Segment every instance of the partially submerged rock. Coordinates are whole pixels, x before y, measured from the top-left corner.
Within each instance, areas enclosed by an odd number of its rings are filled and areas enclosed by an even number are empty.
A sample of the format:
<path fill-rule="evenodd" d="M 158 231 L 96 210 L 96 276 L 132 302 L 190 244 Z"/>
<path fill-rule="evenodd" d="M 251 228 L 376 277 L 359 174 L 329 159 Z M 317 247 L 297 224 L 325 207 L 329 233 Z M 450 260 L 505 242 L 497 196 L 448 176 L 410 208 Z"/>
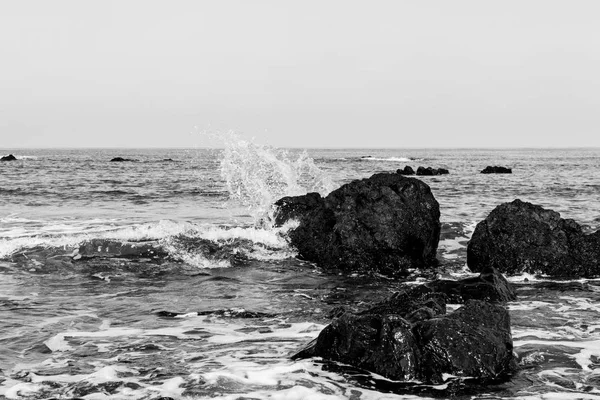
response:
<path fill-rule="evenodd" d="M 513 286 L 497 269 L 488 267 L 482 271 L 479 276 L 467 278 L 458 281 L 454 280 L 439 279 L 412 288 L 408 291 L 413 295 L 428 293 L 443 293 L 446 297 L 448 302 L 453 303 L 463 303 L 469 300 L 481 300 L 493 303 L 504 303 L 516 300 L 516 292 Z"/>
<path fill-rule="evenodd" d="M 415 172 L 412 167 L 411 167 L 407 165 L 407 166 L 404 167 L 404 169 L 399 169 L 395 172 L 401 175 L 415 175 Z"/>
<path fill-rule="evenodd" d="M 12 154 L 8 154 L 10 155 L 0 157 L 0 161 L 14 161 L 18 159 Z"/>
<path fill-rule="evenodd" d="M 130 242 L 107 239 L 96 239 L 84 242 L 80 245 L 77 253 L 75 256 L 76 259 L 85 258 L 148 258 L 152 259 L 163 258 L 167 256 L 166 250 L 157 241 Z"/>
<path fill-rule="evenodd" d="M 275 219 L 276 226 L 292 219 L 299 220 L 299 225 L 288 233 L 292 244 L 296 247 L 301 258 L 314 262 L 324 269 L 364 272 L 376 272 L 391 276 L 405 274 L 409 268 L 425 268 L 437 264 L 436 255 L 440 231 L 439 206 L 428 185 L 417 179 L 405 177 L 395 173 L 380 173 L 366 179 L 356 180 L 337 189 L 324 198 L 316 193 L 294 197 L 285 197 L 275 203 L 278 209 Z"/>
<path fill-rule="evenodd" d="M 480 172 L 483 174 L 490 174 L 494 173 L 498 174 L 505 173 L 512 173 L 512 169 L 510 168 L 505 167 L 501 166 L 488 166 L 483 170 Z"/>
<path fill-rule="evenodd" d="M 504 273 L 511 274 L 527 273 L 548 275 L 558 277 L 592 277 L 600 275 L 600 231 L 588 235 L 584 234 L 581 226 L 571 219 L 563 219 L 558 212 L 547 210 L 538 205 L 534 205 L 517 199 L 512 202 L 502 204 L 494 209 L 486 218 L 477 225 L 467 248 L 467 264 L 472 271 L 478 272 L 487 267 L 493 267 Z"/>
<path fill-rule="evenodd" d="M 421 176 L 433 176 L 440 175 L 449 174 L 449 170 L 442 168 L 435 168 L 429 167 L 425 168 L 420 166 L 417 169 L 416 175 Z"/>
<path fill-rule="evenodd" d="M 138 160 L 126 158 L 120 157 L 115 157 L 110 160 L 112 162 L 134 162 Z"/>
<path fill-rule="evenodd" d="M 346 313 L 323 329 L 317 338 L 291 358 L 321 357 L 325 359 L 344 363 L 371 371 L 393 380 L 409 381 L 416 380 L 428 383 L 442 383 L 447 375 L 458 377 L 469 377 L 484 380 L 506 380 L 517 367 L 514 357 L 509 314 L 505 307 L 477 300 L 470 300 L 462 307 L 450 314 L 446 314 L 444 297 L 432 292 L 416 298 L 403 294 L 363 312 L 356 314 Z"/>

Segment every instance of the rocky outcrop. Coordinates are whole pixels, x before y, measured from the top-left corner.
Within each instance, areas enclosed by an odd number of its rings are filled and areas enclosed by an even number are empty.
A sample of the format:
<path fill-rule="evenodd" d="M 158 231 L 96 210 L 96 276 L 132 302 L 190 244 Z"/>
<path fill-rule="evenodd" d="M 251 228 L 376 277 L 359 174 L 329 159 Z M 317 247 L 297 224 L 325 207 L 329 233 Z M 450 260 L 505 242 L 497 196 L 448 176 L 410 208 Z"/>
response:
<path fill-rule="evenodd" d="M 443 295 L 428 292 L 417 299 L 410 294 L 404 293 L 366 311 L 356 314 L 346 313 L 323 329 L 317 338 L 291 358 L 295 359 L 311 357 L 317 357 L 340 362 L 371 371 L 393 380 L 410 381 L 418 380 L 427 383 L 442 383 L 447 375 L 458 377 L 470 377 L 485 380 L 507 380 L 516 367 L 513 351 L 509 314 L 505 307 L 477 300 L 471 300 L 453 313 L 447 314 Z"/>
<path fill-rule="evenodd" d="M 323 198 L 316 193 L 295 197 L 285 197 L 276 202 L 277 212 L 274 223 L 281 225 L 291 219 L 299 220 L 299 225 L 289 233 L 290 241 L 297 249 L 301 258 L 314 262 L 324 269 L 363 272 L 376 272 L 391 276 L 405 274 L 409 268 L 424 268 L 436 264 L 436 252 L 440 234 L 439 206 L 428 185 L 419 180 L 392 173 L 379 173 L 367 179 L 357 180 L 343 186 Z"/>
<path fill-rule="evenodd" d="M 433 176 L 440 175 L 449 174 L 448 170 L 443 168 L 439 168 L 435 169 L 431 167 L 424 168 L 424 167 L 419 166 L 417 169 L 416 175 L 421 176 Z"/>
<path fill-rule="evenodd" d="M 489 174 L 496 173 L 494 174 L 508 173 L 512 173 L 512 169 L 501 166 L 488 166 L 480 172 L 483 174 Z"/>
<path fill-rule="evenodd" d="M 0 161 L 14 161 L 18 159 L 12 154 L 8 154 L 10 155 L 0 157 Z"/>
<path fill-rule="evenodd" d="M 404 167 L 404 169 L 399 169 L 395 172 L 398 174 L 403 175 L 415 175 L 415 172 L 412 167 L 411 167 L 407 165 L 407 166 Z"/>
<path fill-rule="evenodd" d="M 534 205 L 517 199 L 512 202 L 503 204 L 495 208 L 486 218 L 477 225 L 467 248 L 467 264 L 472 271 L 478 272 L 487 267 L 493 267 L 504 273 L 510 274 L 529 273 L 538 273 L 556 277 L 592 277 L 600 275 L 600 231 L 587 235 L 583 233 L 581 226 L 571 219 L 563 219 L 558 212 L 547 210 L 538 205 Z"/>

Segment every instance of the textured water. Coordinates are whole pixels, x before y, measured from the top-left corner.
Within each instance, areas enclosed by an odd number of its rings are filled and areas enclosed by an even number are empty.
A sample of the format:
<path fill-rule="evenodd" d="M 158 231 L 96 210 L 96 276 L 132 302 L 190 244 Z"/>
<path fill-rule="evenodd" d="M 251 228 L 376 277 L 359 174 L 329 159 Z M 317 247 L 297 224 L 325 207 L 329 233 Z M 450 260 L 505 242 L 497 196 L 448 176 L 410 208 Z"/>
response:
<path fill-rule="evenodd" d="M 449 168 L 450 175 L 425 177 L 441 207 L 442 233 L 438 257 L 443 265 L 435 274 L 411 277 L 418 281 L 438 276 L 466 277 L 466 244 L 474 228 L 496 205 L 518 198 L 551 208 L 594 231 L 600 227 L 600 149 L 452 150 L 387 149 L 281 150 L 268 148 L 230 136 L 224 150 L 187 149 L 177 150 L 35 150 L 3 149 L 0 153 L 14 153 L 19 160 L 0 163 L 0 398 L 21 399 L 71 398 L 104 399 L 210 398 L 233 399 L 357 399 L 454 397 L 541 399 L 600 398 L 600 280 L 553 282 L 534 276 L 510 277 L 517 284 L 519 300 L 509 305 L 520 370 L 509 383 L 482 387 L 462 381 L 450 381 L 438 387 L 390 381 L 361 371 L 316 360 L 290 361 L 289 355 L 317 335 L 341 305 L 357 310 L 396 291 L 403 283 L 375 277 L 325 275 L 314 265 L 296 260 L 286 240 L 286 228 L 272 230 L 267 223 L 270 203 L 284 195 L 318 191 L 324 194 L 346 182 L 410 165 Z M 156 241 L 171 250 L 173 258 L 162 264 L 151 258 L 81 259 L 76 252 L 80 243 L 99 238 L 103 243 Z M 483 175 L 478 172 L 489 164 L 513 167 L 512 175 Z M 212 243 L 221 250 L 213 254 L 185 243 Z M 138 160 L 120 163 L 108 161 L 118 156 Z"/>

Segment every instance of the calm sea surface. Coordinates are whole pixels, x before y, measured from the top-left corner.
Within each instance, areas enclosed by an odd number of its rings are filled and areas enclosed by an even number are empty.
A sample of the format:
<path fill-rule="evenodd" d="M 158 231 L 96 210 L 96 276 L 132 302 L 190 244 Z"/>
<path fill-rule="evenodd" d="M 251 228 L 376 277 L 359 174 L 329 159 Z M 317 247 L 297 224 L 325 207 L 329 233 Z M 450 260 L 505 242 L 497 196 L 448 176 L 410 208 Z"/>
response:
<path fill-rule="evenodd" d="M 267 222 L 271 204 L 281 196 L 317 191 L 324 194 L 352 180 L 411 165 L 449 168 L 450 175 L 420 178 L 430 186 L 441 207 L 442 232 L 438 255 L 442 265 L 436 276 L 460 278 L 469 275 L 466 265 L 466 245 L 474 228 L 496 205 L 518 198 L 553 209 L 583 225 L 589 233 L 600 228 L 600 149 L 439 150 L 395 149 L 277 150 L 232 138 L 224 150 L 188 149 L 0 150 L 1 155 L 13 153 L 19 160 L 0 163 L 0 398 L 21 399 L 71 398 L 102 399 L 214 398 L 223 399 L 379 399 L 447 397 L 451 394 L 459 398 L 600 399 L 600 280 L 549 283 L 539 276 L 509 277 L 517 285 L 519 300 L 509 304 L 515 348 L 521 368 L 511 382 L 484 388 L 454 380 L 438 387 L 392 382 L 367 373 L 314 360 L 290 361 L 289 355 L 319 334 L 336 306 L 360 309 L 397 291 L 403 283 L 375 277 L 326 275 L 313 265 L 294 259 L 295 251 L 287 243 L 285 229 L 272 229 Z M 92 240 L 106 243 L 158 241 L 173 257 L 160 264 L 150 259 L 82 259 L 78 253 L 79 244 Z M 514 168 L 511 175 L 485 175 L 478 173 L 489 164 Z M 191 240 L 213 244 L 219 250 L 207 252 L 205 247 L 183 246 Z M 110 162 L 113 157 L 124 157 L 136 161 Z"/>

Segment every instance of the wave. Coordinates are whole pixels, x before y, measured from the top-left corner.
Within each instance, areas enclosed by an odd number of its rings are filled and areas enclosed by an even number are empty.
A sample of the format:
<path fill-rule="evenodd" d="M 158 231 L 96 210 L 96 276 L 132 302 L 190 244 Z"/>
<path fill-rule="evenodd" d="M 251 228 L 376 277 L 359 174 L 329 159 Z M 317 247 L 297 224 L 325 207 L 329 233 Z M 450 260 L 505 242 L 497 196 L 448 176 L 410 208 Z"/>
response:
<path fill-rule="evenodd" d="M 289 246 L 286 234 L 288 230 L 294 226 L 293 222 L 280 228 L 272 229 L 265 227 L 200 224 L 163 220 L 158 222 L 119 227 L 103 225 L 83 229 L 76 225 L 61 224 L 45 227 L 42 234 L 39 228 L 35 228 L 36 235 L 24 228 L 16 227 L 8 231 L 0 232 L 0 259 L 16 262 L 32 260 L 37 260 L 36 264 L 53 257 L 70 257 L 75 261 L 99 258 L 142 258 L 160 262 L 167 260 L 181 262 L 199 268 L 221 268 L 239 265 L 252 260 L 261 261 L 283 260 L 297 256 L 295 250 Z"/>

